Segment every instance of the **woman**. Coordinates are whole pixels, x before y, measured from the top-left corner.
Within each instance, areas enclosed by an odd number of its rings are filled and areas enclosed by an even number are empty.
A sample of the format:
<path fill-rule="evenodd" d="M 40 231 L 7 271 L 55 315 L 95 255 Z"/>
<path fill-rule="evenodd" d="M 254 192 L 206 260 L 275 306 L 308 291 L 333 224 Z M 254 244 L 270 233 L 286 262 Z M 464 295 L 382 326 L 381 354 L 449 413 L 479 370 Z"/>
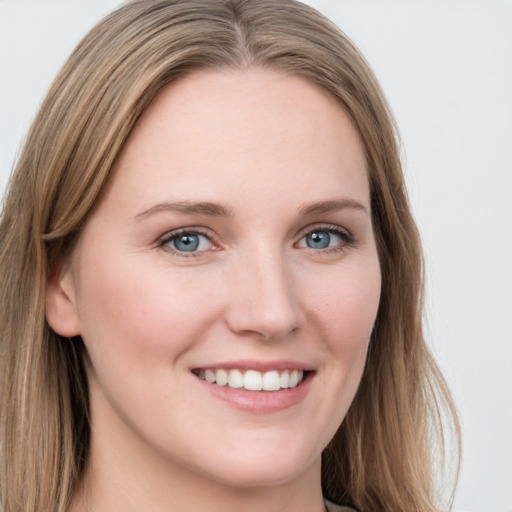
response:
<path fill-rule="evenodd" d="M 422 262 L 418 235 L 407 203 L 393 122 L 380 89 L 365 61 L 343 34 L 314 10 L 292 0 L 138 1 L 127 3 L 100 23 L 78 46 L 52 86 L 31 129 L 10 185 L 1 221 L 2 329 L 1 498 L 5 511 L 82 510 L 338 510 L 331 502 L 358 510 L 436 511 L 434 480 L 435 440 L 442 441 L 441 416 L 446 411 L 457 423 L 448 392 L 423 340 L 421 324 Z"/>

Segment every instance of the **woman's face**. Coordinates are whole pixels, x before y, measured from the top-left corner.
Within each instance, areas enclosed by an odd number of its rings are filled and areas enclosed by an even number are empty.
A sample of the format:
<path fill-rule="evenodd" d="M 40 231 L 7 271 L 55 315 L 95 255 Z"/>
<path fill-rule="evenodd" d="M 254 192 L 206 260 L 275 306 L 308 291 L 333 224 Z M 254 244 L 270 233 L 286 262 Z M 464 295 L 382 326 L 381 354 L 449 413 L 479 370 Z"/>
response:
<path fill-rule="evenodd" d="M 187 472 L 238 486 L 253 486 L 291 480 L 319 468 L 320 455 L 342 421 L 360 382 L 380 295 L 380 272 L 371 219 L 368 182 L 361 140 L 345 113 L 332 98 L 303 79 L 261 69 L 243 71 L 197 72 L 164 89 L 142 117 L 121 153 L 105 195 L 88 220 L 80 240 L 58 283 L 49 284 L 47 318 L 57 333 L 82 336 L 87 350 L 92 418 L 92 455 L 111 451 L 127 468 L 144 458 L 144 472 L 156 462 L 176 472 Z"/>

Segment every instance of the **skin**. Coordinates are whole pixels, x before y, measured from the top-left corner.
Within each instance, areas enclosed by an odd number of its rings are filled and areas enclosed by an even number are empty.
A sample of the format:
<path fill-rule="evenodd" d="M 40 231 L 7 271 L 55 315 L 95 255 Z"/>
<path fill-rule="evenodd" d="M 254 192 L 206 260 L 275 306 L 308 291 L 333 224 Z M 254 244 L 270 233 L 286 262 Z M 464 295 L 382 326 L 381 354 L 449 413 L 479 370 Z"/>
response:
<path fill-rule="evenodd" d="M 81 335 L 86 346 L 92 420 L 91 452 L 86 477 L 71 509 L 101 511 L 323 511 L 320 481 L 320 455 L 342 421 L 359 385 L 379 301 L 381 277 L 372 226 L 366 164 L 360 138 L 344 111 L 331 97 L 301 78 L 257 69 L 196 72 L 167 87 L 146 111 L 124 147 L 104 195 L 86 223 L 79 242 L 61 273 L 48 284 L 47 319 L 54 330 L 65 336 Z M 198 378 L 191 370 L 238 360 L 262 362 L 293 361 L 311 367 L 306 393 L 297 404 L 270 412 L 240 406 L 212 395 L 211 386 Z M 170 235 L 182 228 L 202 234 L 200 249 L 190 254 L 178 251 Z M 174 211 L 160 205 L 170 203 L 208 202 L 222 205 L 227 216 L 215 211 Z M 329 239 L 328 248 L 309 247 L 313 231 Z"/>

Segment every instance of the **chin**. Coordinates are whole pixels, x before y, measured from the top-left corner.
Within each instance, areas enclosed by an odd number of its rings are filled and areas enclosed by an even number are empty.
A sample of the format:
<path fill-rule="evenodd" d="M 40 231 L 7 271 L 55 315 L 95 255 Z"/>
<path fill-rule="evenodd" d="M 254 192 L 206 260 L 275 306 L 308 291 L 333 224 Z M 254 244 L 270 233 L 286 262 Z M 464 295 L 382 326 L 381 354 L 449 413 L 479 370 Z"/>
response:
<path fill-rule="evenodd" d="M 311 472 L 317 475 L 321 464 L 321 451 L 312 451 L 303 446 L 293 448 L 293 442 L 281 442 L 277 449 L 272 442 L 265 444 L 254 443 L 249 449 L 239 448 L 238 450 L 228 449 L 224 454 L 215 454 L 205 472 L 211 479 L 234 488 L 262 488 L 285 484 L 293 481 Z"/>
<path fill-rule="evenodd" d="M 225 468 L 219 473 L 212 475 L 216 481 L 234 488 L 243 489 L 248 489 L 267 488 L 282 485 L 295 480 L 307 472 L 315 464 L 304 465 L 300 465 L 276 463 L 276 461 L 269 461 L 264 464 L 251 466 L 249 467 L 246 461 L 242 462 L 233 462 L 232 468 Z"/>

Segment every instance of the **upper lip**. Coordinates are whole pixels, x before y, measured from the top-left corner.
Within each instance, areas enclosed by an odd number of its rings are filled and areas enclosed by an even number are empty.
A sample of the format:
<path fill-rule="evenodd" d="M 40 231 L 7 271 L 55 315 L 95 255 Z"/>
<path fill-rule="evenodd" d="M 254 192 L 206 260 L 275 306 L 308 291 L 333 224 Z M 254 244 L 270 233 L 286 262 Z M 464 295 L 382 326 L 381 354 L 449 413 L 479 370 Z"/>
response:
<path fill-rule="evenodd" d="M 213 364 L 202 365 L 192 368 L 195 369 L 201 369 L 205 370 L 209 369 L 213 370 L 218 369 L 223 369 L 228 370 L 232 369 L 247 370 L 254 370 L 264 372 L 275 370 L 296 370 L 312 371 L 315 369 L 312 365 L 293 360 L 284 360 L 266 361 L 243 359 L 245 360 L 227 361 L 217 362 Z"/>

